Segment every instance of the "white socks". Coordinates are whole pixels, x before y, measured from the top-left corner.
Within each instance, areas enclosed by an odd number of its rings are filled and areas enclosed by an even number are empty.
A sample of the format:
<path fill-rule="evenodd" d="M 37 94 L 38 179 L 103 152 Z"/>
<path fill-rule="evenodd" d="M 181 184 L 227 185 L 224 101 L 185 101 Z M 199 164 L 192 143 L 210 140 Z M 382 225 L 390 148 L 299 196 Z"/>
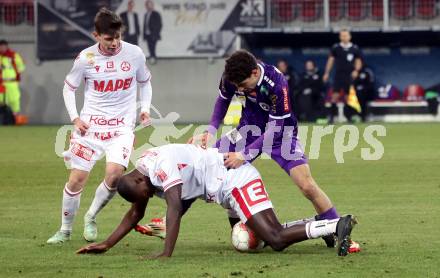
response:
<path fill-rule="evenodd" d="M 286 222 L 281 225 L 285 228 L 286 228 L 297 225 L 303 225 L 316 220 L 314 219 L 316 218 L 312 217 L 310 218 L 306 218 L 298 220 L 287 222 Z"/>
<path fill-rule="evenodd" d="M 60 230 L 66 234 L 70 234 L 72 230 L 74 218 L 77 211 L 80 205 L 80 201 L 82 190 L 75 192 L 70 191 L 67 187 L 67 182 L 63 190 L 62 211 L 62 224 Z M 104 181 L 103 181 L 96 190 L 94 199 L 86 215 L 92 219 L 95 219 L 99 211 L 112 199 L 116 192 L 116 189 L 110 189 Z"/>
<path fill-rule="evenodd" d="M 79 207 L 80 203 L 80 199 L 82 190 L 75 192 L 70 191 L 67 187 L 67 182 L 66 184 L 63 191 L 62 210 L 62 220 L 61 231 L 67 234 L 70 234 L 72 230 L 73 223 L 74 217 Z"/>
<path fill-rule="evenodd" d="M 306 229 L 307 237 L 310 238 L 317 238 L 333 234 L 336 232 L 336 229 L 339 218 L 336 219 L 328 220 L 313 221 L 308 223 L 307 222 L 305 227 Z"/>
<path fill-rule="evenodd" d="M 89 209 L 86 214 L 86 217 L 88 217 L 93 220 L 96 219 L 96 216 L 99 212 L 113 197 L 116 193 L 116 188 L 114 189 L 110 188 L 106 183 L 104 180 L 97 188 L 95 194 L 95 196 L 91 205 Z"/>

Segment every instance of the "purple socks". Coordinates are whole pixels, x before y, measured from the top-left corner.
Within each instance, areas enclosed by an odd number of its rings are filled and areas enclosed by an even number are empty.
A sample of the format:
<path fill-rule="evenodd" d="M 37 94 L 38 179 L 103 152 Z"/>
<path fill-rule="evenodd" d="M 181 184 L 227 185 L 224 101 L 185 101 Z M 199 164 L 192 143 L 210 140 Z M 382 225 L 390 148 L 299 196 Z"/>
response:
<path fill-rule="evenodd" d="M 324 219 L 328 220 L 335 219 L 340 217 L 335 208 L 336 207 L 333 207 L 323 213 L 317 216 L 318 219 L 316 220 L 324 220 Z"/>

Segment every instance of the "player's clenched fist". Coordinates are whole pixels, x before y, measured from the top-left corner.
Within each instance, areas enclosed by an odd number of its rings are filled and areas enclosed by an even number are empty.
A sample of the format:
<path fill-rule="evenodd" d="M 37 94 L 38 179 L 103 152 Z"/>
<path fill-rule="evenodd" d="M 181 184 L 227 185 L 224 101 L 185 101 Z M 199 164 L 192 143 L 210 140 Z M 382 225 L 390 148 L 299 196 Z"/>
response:
<path fill-rule="evenodd" d="M 147 126 L 151 125 L 151 119 L 149 113 L 145 112 L 142 112 L 140 115 L 140 121 L 143 126 Z"/>
<path fill-rule="evenodd" d="M 89 125 L 83 121 L 78 117 L 79 118 L 74 119 L 73 122 L 74 125 L 76 130 L 79 131 L 82 136 L 85 135 L 89 127 Z"/>
<path fill-rule="evenodd" d="M 77 254 L 82 254 L 93 253 L 97 254 L 106 252 L 110 247 L 107 244 L 103 243 L 93 243 L 83 247 L 76 251 Z"/>

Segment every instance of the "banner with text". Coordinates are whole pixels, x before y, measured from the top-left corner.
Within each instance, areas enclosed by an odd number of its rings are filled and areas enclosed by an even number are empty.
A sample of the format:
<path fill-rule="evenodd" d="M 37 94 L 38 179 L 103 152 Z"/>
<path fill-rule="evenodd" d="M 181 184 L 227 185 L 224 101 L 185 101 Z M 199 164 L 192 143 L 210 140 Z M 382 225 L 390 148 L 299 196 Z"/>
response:
<path fill-rule="evenodd" d="M 38 56 L 40 60 L 47 60 L 71 58 L 76 56 L 78 52 L 94 43 L 92 34 L 94 16 L 101 6 L 105 6 L 120 14 L 126 27 L 123 40 L 137 44 L 143 49 L 147 56 L 168 57 L 190 57 L 223 56 L 233 44 L 235 37 L 234 28 L 239 27 L 255 27 L 262 28 L 266 27 L 267 17 L 266 0 L 188 0 L 184 1 L 172 0 L 139 1 L 135 0 L 102 0 L 98 1 L 80 0 L 72 1 L 50 0 L 39 0 L 37 8 L 37 25 L 38 35 L 37 42 Z"/>

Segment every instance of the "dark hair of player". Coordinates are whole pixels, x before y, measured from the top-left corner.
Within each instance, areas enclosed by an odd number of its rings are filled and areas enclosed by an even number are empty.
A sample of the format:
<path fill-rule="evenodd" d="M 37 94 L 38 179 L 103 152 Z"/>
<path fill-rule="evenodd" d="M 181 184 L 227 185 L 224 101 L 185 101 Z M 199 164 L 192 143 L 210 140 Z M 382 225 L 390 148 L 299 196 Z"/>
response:
<path fill-rule="evenodd" d="M 8 42 L 6 40 L 2 39 L 0 41 L 0 45 L 8 45 Z"/>
<path fill-rule="evenodd" d="M 135 188 L 137 185 L 135 179 L 129 176 L 124 176 L 119 179 L 117 186 L 117 190 L 121 197 L 125 199 L 127 201 L 132 203 L 136 201 L 137 199 L 137 192 Z"/>
<path fill-rule="evenodd" d="M 113 36 L 117 33 L 123 31 L 123 24 L 121 18 L 114 12 L 104 7 L 100 9 L 96 15 L 94 20 L 95 30 L 98 34 L 106 34 L 112 36 Z"/>
<path fill-rule="evenodd" d="M 252 54 L 245 50 L 238 50 L 231 55 L 226 61 L 224 73 L 224 78 L 232 83 L 237 85 L 243 82 L 243 81 L 251 76 L 253 70 L 257 68 L 257 60 Z"/>

